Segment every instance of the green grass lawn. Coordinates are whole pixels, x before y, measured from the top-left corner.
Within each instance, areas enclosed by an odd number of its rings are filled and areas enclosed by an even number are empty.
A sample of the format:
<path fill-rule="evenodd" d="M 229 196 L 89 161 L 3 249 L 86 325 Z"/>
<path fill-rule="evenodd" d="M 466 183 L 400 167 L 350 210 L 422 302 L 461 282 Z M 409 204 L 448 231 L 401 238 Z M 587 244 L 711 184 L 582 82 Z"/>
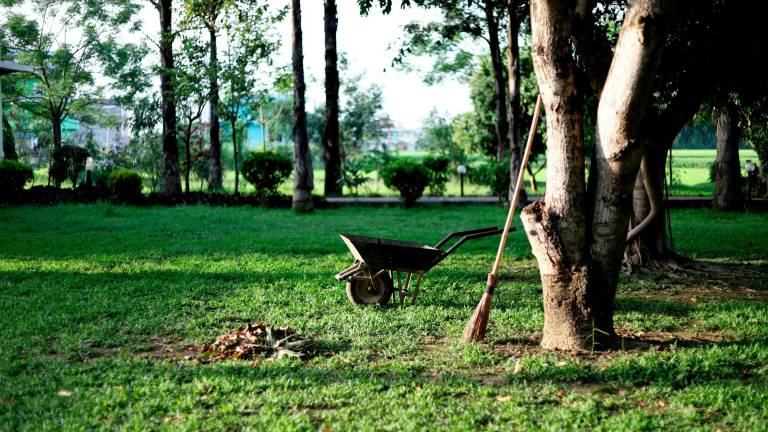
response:
<path fill-rule="evenodd" d="M 574 356 L 539 351 L 535 341 L 542 326 L 540 283 L 527 241 L 518 231 L 511 238 L 485 344 L 464 345 L 456 339 L 480 297 L 495 249 L 496 238 L 469 243 L 427 275 L 417 304 L 400 307 L 353 307 L 333 275 L 353 261 L 336 233 L 346 232 L 434 243 L 448 230 L 501 224 L 505 211 L 499 207 L 349 208 L 296 215 L 286 210 L 204 207 L 134 208 L 103 205 L 0 208 L 0 430 L 475 430 L 716 430 L 765 430 L 768 411 L 768 297 L 761 283 L 767 276 L 766 214 L 718 214 L 703 210 L 673 211 L 675 238 L 679 253 L 717 263 L 717 271 L 646 272 L 623 279 L 618 295 L 616 321 L 621 334 L 666 341 L 664 346 L 624 352 Z M 315 341 L 321 354 L 309 360 L 236 361 L 202 364 L 184 359 L 185 345 L 206 343 L 249 321 L 289 326 Z"/>

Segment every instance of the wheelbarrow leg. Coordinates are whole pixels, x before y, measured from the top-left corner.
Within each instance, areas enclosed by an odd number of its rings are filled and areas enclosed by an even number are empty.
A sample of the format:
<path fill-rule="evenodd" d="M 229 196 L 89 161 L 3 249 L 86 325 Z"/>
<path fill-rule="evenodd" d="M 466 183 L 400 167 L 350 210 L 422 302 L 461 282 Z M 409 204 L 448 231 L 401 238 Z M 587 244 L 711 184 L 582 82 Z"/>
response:
<path fill-rule="evenodd" d="M 418 294 L 420 285 L 424 274 L 424 272 L 419 272 L 418 274 L 418 278 L 414 287 L 413 292 L 411 298 L 411 303 L 415 302 L 415 300 Z"/>

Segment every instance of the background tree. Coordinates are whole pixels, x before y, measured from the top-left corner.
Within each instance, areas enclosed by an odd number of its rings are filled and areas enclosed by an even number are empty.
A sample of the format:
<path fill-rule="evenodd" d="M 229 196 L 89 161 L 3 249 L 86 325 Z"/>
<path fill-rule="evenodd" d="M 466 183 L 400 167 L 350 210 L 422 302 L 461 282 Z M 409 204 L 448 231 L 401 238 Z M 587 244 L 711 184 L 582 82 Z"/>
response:
<path fill-rule="evenodd" d="M 295 211 L 304 212 L 313 210 L 312 194 L 313 182 L 312 160 L 310 155 L 305 104 L 305 87 L 303 57 L 303 39 L 301 23 L 301 11 L 300 0 L 292 0 L 291 5 L 292 29 L 292 65 L 294 88 L 293 128 L 294 146 L 294 189 L 292 207 Z"/>
<path fill-rule="evenodd" d="M 209 182 L 209 189 L 220 190 L 223 184 L 221 154 L 220 122 L 219 115 L 219 85 L 218 81 L 219 73 L 217 35 L 222 14 L 231 4 L 233 0 L 186 0 L 187 15 L 190 19 L 192 26 L 196 21 L 202 24 L 207 30 L 209 34 L 209 62 L 208 67 L 209 79 L 210 149 L 210 158 L 211 166 Z"/>
<path fill-rule="evenodd" d="M 325 196 L 332 196 L 341 195 L 342 191 L 341 182 L 341 154 L 339 128 L 339 91 L 340 87 L 336 38 L 338 23 L 336 0 L 325 0 L 324 7 L 325 60 L 325 119 L 322 139 L 323 147 L 323 156 L 325 171 L 324 192 Z"/>
<path fill-rule="evenodd" d="M 206 45 L 198 36 L 197 31 L 188 31 L 180 37 L 181 48 L 177 57 L 176 72 L 174 83 L 175 93 L 177 100 L 178 114 L 181 120 L 180 130 L 184 146 L 184 187 L 185 193 L 190 193 L 190 173 L 192 169 L 193 157 L 191 146 L 193 136 L 201 131 L 194 126 L 199 123 L 209 97 L 206 66 Z M 206 168 L 205 172 L 207 177 L 210 171 Z M 209 163 L 208 158 L 205 163 Z"/>
<path fill-rule="evenodd" d="M 173 79 L 175 71 L 173 45 L 176 36 L 173 30 L 173 0 L 149 0 L 158 12 L 160 20 L 160 36 L 158 44 L 161 62 L 160 73 L 162 104 L 163 168 L 163 193 L 167 195 L 179 194 L 181 190 L 178 141 L 177 134 L 177 112 L 175 88 L 173 84 Z M 188 174 L 186 180 L 188 189 Z"/>
<path fill-rule="evenodd" d="M 32 65 L 40 74 L 40 84 L 35 92 L 20 94 L 17 102 L 20 107 L 50 122 L 52 133 L 52 143 L 54 150 L 60 148 L 62 143 L 61 125 L 65 118 L 100 100 L 103 89 L 95 83 L 95 75 L 103 69 L 102 58 L 106 48 L 113 51 L 123 46 L 115 42 L 117 34 L 130 20 L 136 8 L 135 4 L 110 0 L 100 3 L 88 2 L 84 3 L 63 1 L 55 2 L 39 0 L 18 1 L 8 9 L 3 27 L 3 36 L 7 50 L 14 52 L 18 61 Z M 22 11 L 31 11 L 32 15 L 28 16 Z"/>
<path fill-rule="evenodd" d="M 225 56 L 220 66 L 222 79 L 225 85 L 221 108 L 224 118 L 229 122 L 232 142 L 235 178 L 235 194 L 239 194 L 239 148 L 238 137 L 243 131 L 244 111 L 258 84 L 257 73 L 259 66 L 271 64 L 271 56 L 279 47 L 279 43 L 269 30 L 277 22 L 283 19 L 285 14 L 283 9 L 273 16 L 267 2 L 260 3 L 252 1 L 233 4 L 224 22 L 226 41 Z"/>

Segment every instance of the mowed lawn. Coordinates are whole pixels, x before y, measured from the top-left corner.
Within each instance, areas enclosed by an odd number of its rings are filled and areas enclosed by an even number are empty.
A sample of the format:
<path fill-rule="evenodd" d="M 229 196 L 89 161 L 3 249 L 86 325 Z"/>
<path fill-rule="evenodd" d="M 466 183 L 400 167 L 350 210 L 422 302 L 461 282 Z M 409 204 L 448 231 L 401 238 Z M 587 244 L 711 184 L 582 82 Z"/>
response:
<path fill-rule="evenodd" d="M 492 206 L 397 208 L 345 208 L 298 216 L 287 210 L 205 207 L 135 208 L 104 205 L 0 208 L 0 430 L 351 430 L 710 430 L 765 430 L 768 417 L 768 299 L 764 282 L 768 276 L 768 214 L 673 211 L 675 243 L 680 253 L 716 264 L 696 270 L 651 271 L 623 279 L 618 295 L 616 321 L 620 334 L 662 344 L 620 352 L 573 355 L 542 352 L 535 345 L 543 320 L 538 274 L 526 238 L 519 232 L 511 236 L 502 281 L 495 297 L 487 344 L 464 345 L 456 339 L 481 296 L 497 238 L 467 244 L 427 275 L 415 305 L 359 308 L 351 305 L 333 275 L 353 261 L 337 234 L 345 232 L 432 243 L 451 230 L 502 224 L 504 209 Z M 184 346 L 203 344 L 250 321 L 291 327 L 314 341 L 319 355 L 307 360 L 195 362 Z"/>

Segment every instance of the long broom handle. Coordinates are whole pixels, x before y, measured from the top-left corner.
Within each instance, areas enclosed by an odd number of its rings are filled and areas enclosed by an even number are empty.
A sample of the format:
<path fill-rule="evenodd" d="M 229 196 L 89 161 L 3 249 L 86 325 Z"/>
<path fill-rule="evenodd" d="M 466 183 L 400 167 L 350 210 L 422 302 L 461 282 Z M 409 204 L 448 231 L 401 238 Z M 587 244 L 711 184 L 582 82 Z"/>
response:
<path fill-rule="evenodd" d="M 497 276 L 501 262 L 503 253 L 519 199 L 524 180 L 525 169 L 529 159 L 532 145 L 540 116 L 542 101 L 541 95 L 539 93 L 536 103 L 532 122 L 527 141 L 522 163 L 520 167 L 512 200 L 506 220 L 496 257 L 491 272 L 493 276 Z"/>

